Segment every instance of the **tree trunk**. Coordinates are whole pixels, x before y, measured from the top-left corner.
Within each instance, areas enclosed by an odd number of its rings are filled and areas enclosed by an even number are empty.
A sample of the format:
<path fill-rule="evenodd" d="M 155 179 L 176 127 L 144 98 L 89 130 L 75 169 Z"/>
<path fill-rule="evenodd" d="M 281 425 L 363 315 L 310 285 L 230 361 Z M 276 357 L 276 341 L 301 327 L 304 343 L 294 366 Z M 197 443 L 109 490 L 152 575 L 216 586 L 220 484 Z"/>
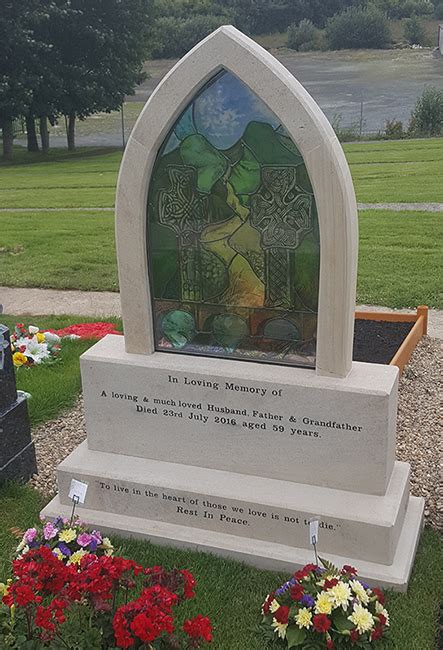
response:
<path fill-rule="evenodd" d="M 68 117 L 67 139 L 68 145 L 68 151 L 75 151 L 75 121 L 76 117 L 75 113 L 71 113 Z"/>
<path fill-rule="evenodd" d="M 38 152 L 39 148 L 35 124 L 35 118 L 32 116 L 26 116 L 27 143 L 27 148 L 28 152 Z"/>
<path fill-rule="evenodd" d="M 11 119 L 5 119 L 3 122 L 2 132 L 3 136 L 3 157 L 7 160 L 11 160 L 13 151 L 13 123 Z"/>
<path fill-rule="evenodd" d="M 48 153 L 49 149 L 49 133 L 48 126 L 47 117 L 48 116 L 44 115 L 40 117 L 39 121 L 40 129 L 41 143 L 42 153 Z"/>

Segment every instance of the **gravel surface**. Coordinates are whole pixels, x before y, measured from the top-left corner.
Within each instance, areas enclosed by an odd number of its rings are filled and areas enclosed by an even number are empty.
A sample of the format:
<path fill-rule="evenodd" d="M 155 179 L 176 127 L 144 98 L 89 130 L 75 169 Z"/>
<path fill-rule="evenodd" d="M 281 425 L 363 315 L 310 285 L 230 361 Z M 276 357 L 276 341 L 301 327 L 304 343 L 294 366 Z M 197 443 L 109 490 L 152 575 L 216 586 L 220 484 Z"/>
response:
<path fill-rule="evenodd" d="M 441 478 L 443 443 L 442 417 L 443 411 L 441 402 L 443 360 L 441 340 L 424 337 L 417 347 L 400 380 L 397 432 L 397 458 L 411 463 L 411 488 L 412 494 L 426 497 L 425 516 L 428 524 L 437 528 L 443 528 L 443 491 Z M 30 481 L 36 488 L 48 496 L 56 491 L 56 466 L 87 436 L 84 427 L 83 403 L 80 398 L 75 407 L 56 420 L 44 424 L 33 430 L 39 473 Z"/>

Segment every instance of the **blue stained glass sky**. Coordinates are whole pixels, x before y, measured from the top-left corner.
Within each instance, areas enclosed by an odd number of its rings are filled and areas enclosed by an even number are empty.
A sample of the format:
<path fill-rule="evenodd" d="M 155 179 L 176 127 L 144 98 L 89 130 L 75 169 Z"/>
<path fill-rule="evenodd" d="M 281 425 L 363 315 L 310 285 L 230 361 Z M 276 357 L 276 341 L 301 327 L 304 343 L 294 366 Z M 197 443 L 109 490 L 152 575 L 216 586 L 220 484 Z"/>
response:
<path fill-rule="evenodd" d="M 207 84 L 182 114 L 177 122 L 165 148 L 164 154 L 176 147 L 183 138 L 194 133 L 198 133 L 206 137 L 209 142 L 218 149 L 227 149 L 234 145 L 242 136 L 248 123 L 252 121 L 266 122 L 276 128 L 280 125 L 279 120 L 267 107 L 262 100 L 258 97 L 241 81 L 228 71 L 223 71 Z"/>

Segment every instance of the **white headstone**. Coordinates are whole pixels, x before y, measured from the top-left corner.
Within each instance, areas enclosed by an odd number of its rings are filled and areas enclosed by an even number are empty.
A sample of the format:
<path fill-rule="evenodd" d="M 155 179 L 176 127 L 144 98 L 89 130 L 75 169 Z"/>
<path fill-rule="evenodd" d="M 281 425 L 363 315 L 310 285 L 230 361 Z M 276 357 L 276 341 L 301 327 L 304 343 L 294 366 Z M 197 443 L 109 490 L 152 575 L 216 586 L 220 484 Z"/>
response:
<path fill-rule="evenodd" d="M 421 526 L 424 501 L 409 496 L 409 465 L 394 460 L 398 375 L 396 367 L 352 362 L 358 236 L 356 200 L 347 162 L 334 132 L 319 107 L 293 76 L 272 56 L 233 27 L 222 27 L 200 43 L 169 72 L 147 102 L 129 139 L 119 175 L 116 212 L 117 251 L 125 337 L 109 335 L 83 355 L 81 362 L 88 439 L 59 466 L 59 495 L 44 511 L 54 516 L 69 509 L 69 485 L 73 478 L 89 484 L 82 517 L 107 530 L 147 537 L 157 542 L 209 550 L 264 567 L 289 570 L 312 559 L 309 523 L 318 520 L 318 551 L 338 563 L 356 563 L 365 578 L 403 590 L 408 581 Z M 254 145 L 242 122 L 249 116 L 240 108 L 224 110 L 218 85 L 223 80 L 238 88 L 238 97 L 254 106 Z M 307 270 L 308 249 L 320 254 L 319 272 Z M 238 233 L 246 231 L 255 244 L 247 247 Z M 264 155 L 261 148 L 268 132 L 271 144 Z M 267 117 L 257 127 L 256 111 Z M 309 277 L 307 292 L 300 277 Z"/>

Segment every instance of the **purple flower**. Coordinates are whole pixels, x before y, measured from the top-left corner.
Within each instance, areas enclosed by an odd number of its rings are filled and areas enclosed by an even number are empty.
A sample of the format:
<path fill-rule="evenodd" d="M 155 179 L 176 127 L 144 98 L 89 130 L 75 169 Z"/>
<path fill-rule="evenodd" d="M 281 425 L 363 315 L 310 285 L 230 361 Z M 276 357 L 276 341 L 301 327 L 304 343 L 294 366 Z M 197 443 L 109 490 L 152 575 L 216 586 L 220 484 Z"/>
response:
<path fill-rule="evenodd" d="M 89 545 L 89 551 L 93 552 L 96 551 L 97 547 L 98 547 L 98 543 L 96 539 L 92 539 L 92 540 Z"/>
<path fill-rule="evenodd" d="M 53 539 L 57 534 L 58 533 L 58 529 L 51 523 L 53 522 L 48 522 L 43 526 L 43 531 L 44 539 L 47 540 Z"/>
<path fill-rule="evenodd" d="M 296 585 L 297 583 L 297 581 L 295 577 L 292 577 L 289 582 L 291 586 Z"/>
<path fill-rule="evenodd" d="M 280 596 L 284 594 L 289 588 L 289 584 L 288 582 L 284 584 L 280 587 L 280 588 L 276 590 L 275 595 Z"/>
<path fill-rule="evenodd" d="M 315 604 L 315 600 L 314 599 L 311 595 L 307 594 L 304 594 L 300 602 L 304 607 L 310 608 Z"/>
<path fill-rule="evenodd" d="M 367 583 L 361 582 L 361 586 L 362 585 L 364 589 L 369 590 L 370 588 L 370 587 Z"/>
<path fill-rule="evenodd" d="M 93 539 L 91 535 L 85 532 L 80 534 L 77 538 L 77 542 L 80 546 L 85 547 L 89 545 Z"/>
<path fill-rule="evenodd" d="M 97 544 L 101 544 L 103 540 L 102 537 L 101 533 L 98 531 L 94 530 L 91 532 L 91 536 L 95 541 L 96 539 Z"/>
<path fill-rule="evenodd" d="M 33 543 L 36 538 L 37 534 L 37 532 L 36 528 L 30 528 L 25 532 L 24 537 L 25 542 L 29 545 Z"/>
<path fill-rule="evenodd" d="M 69 557 L 73 554 L 72 553 L 68 546 L 63 542 L 60 542 L 57 546 L 61 552 L 64 556 Z"/>

